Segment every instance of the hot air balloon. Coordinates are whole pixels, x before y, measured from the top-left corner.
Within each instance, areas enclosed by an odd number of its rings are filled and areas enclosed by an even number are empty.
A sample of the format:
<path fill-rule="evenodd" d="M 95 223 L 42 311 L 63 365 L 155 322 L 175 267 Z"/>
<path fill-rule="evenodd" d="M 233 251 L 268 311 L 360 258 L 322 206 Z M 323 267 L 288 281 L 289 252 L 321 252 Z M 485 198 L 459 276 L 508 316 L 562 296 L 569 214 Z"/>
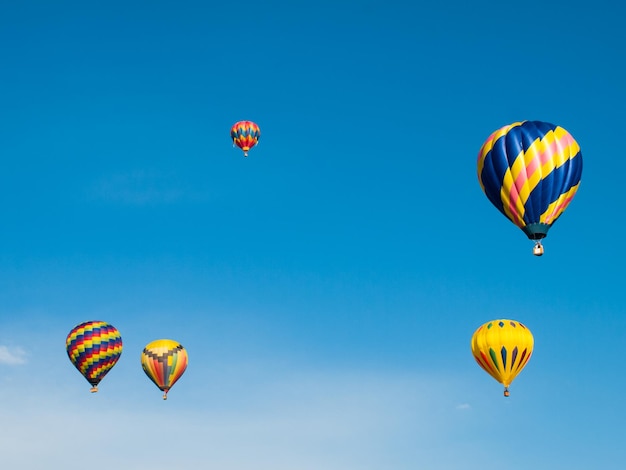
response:
<path fill-rule="evenodd" d="M 540 240 L 546 236 L 549 229 L 567 207 L 578 189 L 582 172 L 582 155 L 578 144 L 568 132 L 560 126 L 538 121 L 522 121 L 505 126 L 491 134 L 479 150 L 477 166 L 479 183 L 484 192 L 493 205 L 523 231 L 530 239 L 535 241 L 534 254 L 540 257 L 543 253 L 543 247 Z"/>
<path fill-rule="evenodd" d="M 504 397 L 510 396 L 508 388 L 511 383 L 528 362 L 533 352 L 534 339 L 529 329 L 520 322 L 507 319 L 496 319 L 488 322 L 479 327 L 472 336 L 471 347 L 474 358 L 479 365 L 496 380 L 505 386 Z"/>
<path fill-rule="evenodd" d="M 141 362 L 143 369 L 146 374 L 158 388 L 164 392 L 163 399 L 167 400 L 167 393 L 182 375 L 186 369 L 188 361 L 188 356 L 186 351 L 181 344 L 175 341 L 167 339 L 160 339 L 149 343 L 144 349 L 141 355 Z"/>
<path fill-rule="evenodd" d="M 230 134 L 234 144 L 243 150 L 245 158 L 248 156 L 248 151 L 258 143 L 260 136 L 260 129 L 258 125 L 251 121 L 239 121 L 232 126 Z"/>
<path fill-rule="evenodd" d="M 73 364 L 92 386 L 91 392 L 97 392 L 99 383 L 110 370 L 118 361 L 122 352 L 122 340 L 119 331 L 111 325 L 102 321 L 87 321 L 78 325 L 71 330 L 66 339 L 66 348 L 69 359 Z"/>

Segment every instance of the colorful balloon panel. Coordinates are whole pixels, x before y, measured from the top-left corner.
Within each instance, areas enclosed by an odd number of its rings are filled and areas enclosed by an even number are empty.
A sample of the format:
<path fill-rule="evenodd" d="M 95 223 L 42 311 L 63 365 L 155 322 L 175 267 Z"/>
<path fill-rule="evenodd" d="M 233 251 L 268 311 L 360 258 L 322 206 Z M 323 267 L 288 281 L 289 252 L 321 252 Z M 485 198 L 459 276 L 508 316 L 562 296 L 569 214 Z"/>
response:
<path fill-rule="evenodd" d="M 97 385 L 118 361 L 122 352 L 122 339 L 118 330 L 108 323 L 101 321 L 88 321 L 78 325 L 71 330 L 66 339 L 66 350 L 69 358 L 72 363 L 92 386 L 92 392 L 97 391 Z"/>
<path fill-rule="evenodd" d="M 508 387 L 515 378 L 527 364 L 532 354 L 534 345 L 534 339 L 529 329 L 520 322 L 507 319 L 496 319 L 488 322 L 479 327 L 472 336 L 471 343 L 472 354 L 478 365 L 482 368 L 496 380 L 505 386 L 505 396 L 508 396 Z"/>
<path fill-rule="evenodd" d="M 258 143 L 260 136 L 260 129 L 258 125 L 251 121 L 239 121 L 232 126 L 230 134 L 234 144 L 243 150 L 244 156 L 248 157 L 248 151 Z"/>
<path fill-rule="evenodd" d="M 144 349 L 141 355 L 141 362 L 143 370 L 150 379 L 158 388 L 164 392 L 163 398 L 167 399 L 167 394 L 171 387 L 175 384 L 185 371 L 188 363 L 188 356 L 186 351 L 181 344 L 175 341 L 167 339 L 161 339 L 149 343 Z"/>
<path fill-rule="evenodd" d="M 484 192 L 493 205 L 516 225 L 523 230 L 530 239 L 537 240 L 546 236 L 549 229 L 560 216 L 571 201 L 578 189 L 582 173 L 582 155 L 578 144 L 568 132 L 560 126 L 538 121 L 522 121 L 505 126 L 491 134 L 480 149 L 477 162 L 479 183 Z"/>

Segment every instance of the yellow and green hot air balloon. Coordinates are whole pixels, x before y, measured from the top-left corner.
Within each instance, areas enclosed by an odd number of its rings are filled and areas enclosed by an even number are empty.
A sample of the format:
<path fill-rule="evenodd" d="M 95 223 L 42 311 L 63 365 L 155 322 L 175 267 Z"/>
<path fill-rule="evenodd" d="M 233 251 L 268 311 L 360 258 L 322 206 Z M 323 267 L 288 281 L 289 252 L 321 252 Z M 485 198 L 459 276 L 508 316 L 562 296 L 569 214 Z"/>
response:
<path fill-rule="evenodd" d="M 479 327 L 473 335 L 471 342 L 472 353 L 477 363 L 496 380 L 505 386 L 504 396 L 509 397 L 508 387 L 525 366 L 533 352 L 534 339 L 529 329 L 520 322 L 507 319 L 496 319 L 488 322 Z"/>
<path fill-rule="evenodd" d="M 141 362 L 143 370 L 150 379 L 158 388 L 164 392 L 163 399 L 167 400 L 167 393 L 182 375 L 185 371 L 188 363 L 188 356 L 186 351 L 182 345 L 175 341 L 167 339 L 158 339 L 146 345 L 141 355 Z"/>

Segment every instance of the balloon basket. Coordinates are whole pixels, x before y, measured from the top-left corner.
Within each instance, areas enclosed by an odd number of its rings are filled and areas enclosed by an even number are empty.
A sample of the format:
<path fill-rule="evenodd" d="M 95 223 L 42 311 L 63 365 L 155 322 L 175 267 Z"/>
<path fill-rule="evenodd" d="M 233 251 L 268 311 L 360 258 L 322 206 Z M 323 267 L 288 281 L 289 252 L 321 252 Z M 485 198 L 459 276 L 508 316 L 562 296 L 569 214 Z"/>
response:
<path fill-rule="evenodd" d="M 90 390 L 91 393 L 95 393 L 99 391 L 98 390 L 97 386 L 93 386 Z"/>
<path fill-rule="evenodd" d="M 544 249 L 541 243 L 539 242 L 537 242 L 534 247 L 533 250 L 533 255 L 538 256 L 542 256 L 544 253 Z"/>
<path fill-rule="evenodd" d="M 510 395 L 510 393 L 508 389 L 506 388 L 505 387 L 504 393 L 504 397 L 509 397 Z"/>

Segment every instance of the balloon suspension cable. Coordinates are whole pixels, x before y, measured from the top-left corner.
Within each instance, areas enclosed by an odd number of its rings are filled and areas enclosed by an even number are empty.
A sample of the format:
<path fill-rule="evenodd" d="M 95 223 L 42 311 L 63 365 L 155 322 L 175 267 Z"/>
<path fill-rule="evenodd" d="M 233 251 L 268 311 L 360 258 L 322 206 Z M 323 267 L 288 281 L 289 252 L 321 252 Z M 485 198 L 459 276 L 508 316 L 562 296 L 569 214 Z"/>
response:
<path fill-rule="evenodd" d="M 504 392 L 504 397 L 509 397 L 510 395 L 510 393 L 507 387 L 505 387 Z"/>
<path fill-rule="evenodd" d="M 544 250 L 543 246 L 540 241 L 536 241 L 536 243 L 533 249 L 533 255 L 537 256 L 541 256 L 544 254 Z"/>
<path fill-rule="evenodd" d="M 92 386 L 92 388 L 90 390 L 91 394 L 92 393 L 98 392 L 98 390 L 97 386 Z"/>

